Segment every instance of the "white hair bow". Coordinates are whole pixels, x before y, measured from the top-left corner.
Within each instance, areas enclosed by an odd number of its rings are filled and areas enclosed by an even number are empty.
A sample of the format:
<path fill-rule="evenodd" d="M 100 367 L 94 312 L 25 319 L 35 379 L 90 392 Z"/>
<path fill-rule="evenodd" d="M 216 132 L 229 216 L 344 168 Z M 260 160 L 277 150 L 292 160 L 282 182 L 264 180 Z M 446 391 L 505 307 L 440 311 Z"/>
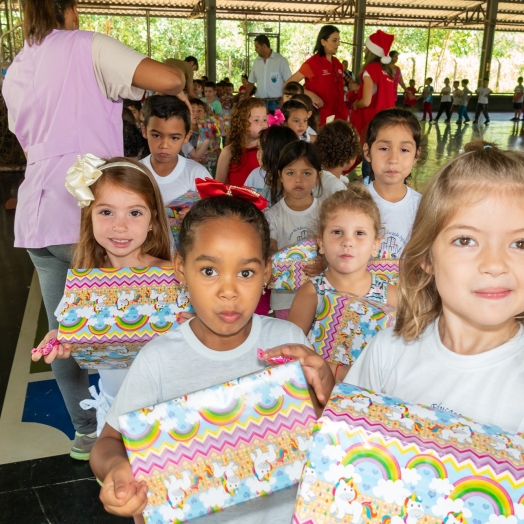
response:
<path fill-rule="evenodd" d="M 105 164 L 105 161 L 92 154 L 86 154 L 82 156 L 79 154 L 77 160 L 67 172 L 66 177 L 65 188 L 78 200 L 78 205 L 82 208 L 89 206 L 91 202 L 95 199 L 90 187 L 103 173 L 99 168 Z"/>

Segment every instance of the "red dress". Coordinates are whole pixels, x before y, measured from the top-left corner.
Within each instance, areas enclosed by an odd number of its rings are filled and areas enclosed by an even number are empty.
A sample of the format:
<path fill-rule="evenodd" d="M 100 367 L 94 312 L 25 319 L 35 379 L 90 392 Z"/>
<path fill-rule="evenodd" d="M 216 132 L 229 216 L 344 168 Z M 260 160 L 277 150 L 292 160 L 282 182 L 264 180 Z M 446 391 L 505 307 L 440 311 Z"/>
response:
<path fill-rule="evenodd" d="M 351 114 L 351 122 L 360 134 L 361 142 L 364 141 L 368 126 L 370 122 L 377 113 L 383 110 L 395 107 L 395 88 L 394 79 L 382 68 L 381 64 L 377 62 L 373 62 L 366 67 L 360 76 L 360 87 L 357 94 L 357 98 L 359 101 L 362 97 L 364 83 L 363 78 L 364 72 L 368 73 L 376 87 L 376 93 L 372 95 L 371 104 L 367 107 L 353 110 Z"/>
<path fill-rule="evenodd" d="M 227 182 L 231 185 L 238 186 L 243 186 L 248 176 L 255 168 L 260 167 L 260 165 L 257 159 L 258 146 L 247 148 L 245 148 L 241 158 L 239 164 L 231 163 L 229 170 Z"/>
<path fill-rule="evenodd" d="M 306 61 L 299 70 L 306 78 L 304 89 L 311 91 L 319 96 L 323 100 L 323 105 L 320 109 L 320 126 L 325 125 L 327 117 L 334 115 L 336 119 L 348 120 L 348 110 L 344 102 L 344 81 L 342 64 L 333 55 L 331 63 L 326 57 L 315 54 Z"/>

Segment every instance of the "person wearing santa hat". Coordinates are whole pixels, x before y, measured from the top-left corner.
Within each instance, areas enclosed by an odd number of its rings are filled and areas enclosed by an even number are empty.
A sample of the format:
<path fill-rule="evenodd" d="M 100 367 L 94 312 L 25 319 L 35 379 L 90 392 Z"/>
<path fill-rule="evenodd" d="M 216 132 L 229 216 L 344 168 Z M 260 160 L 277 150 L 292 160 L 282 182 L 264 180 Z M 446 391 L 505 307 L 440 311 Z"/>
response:
<path fill-rule="evenodd" d="M 353 104 L 354 109 L 351 113 L 351 122 L 359 132 L 363 144 L 369 123 L 377 113 L 383 110 L 395 107 L 395 91 L 394 74 L 390 66 L 391 58 L 388 54 L 395 36 L 379 30 L 366 39 L 365 61 L 360 73 L 360 85 L 357 95 L 357 99 Z M 363 175 L 367 176 L 370 167 L 363 160 Z"/>
<path fill-rule="evenodd" d="M 319 110 L 320 114 L 320 126 L 324 125 L 329 118 L 348 120 L 348 110 L 344 101 L 344 72 L 343 67 L 339 60 L 334 56 L 340 44 L 340 32 L 334 25 L 325 25 L 320 28 L 314 50 L 315 54 L 303 63 L 299 70 L 288 79 L 286 83 L 295 82 L 300 82 L 305 78 L 305 92 L 312 100 Z"/>

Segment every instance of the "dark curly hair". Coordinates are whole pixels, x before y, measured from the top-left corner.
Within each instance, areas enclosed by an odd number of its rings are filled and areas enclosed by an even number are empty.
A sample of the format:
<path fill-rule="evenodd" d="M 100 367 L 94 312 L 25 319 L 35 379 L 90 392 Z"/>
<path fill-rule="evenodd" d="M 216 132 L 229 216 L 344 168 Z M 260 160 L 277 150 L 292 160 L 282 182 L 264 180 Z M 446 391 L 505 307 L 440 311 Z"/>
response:
<path fill-rule="evenodd" d="M 323 126 L 318 133 L 315 145 L 320 155 L 322 163 L 322 167 L 328 170 L 332 168 L 340 167 L 346 164 L 351 160 L 361 155 L 361 148 L 359 135 L 355 128 L 348 122 L 341 120 L 337 120 Z"/>

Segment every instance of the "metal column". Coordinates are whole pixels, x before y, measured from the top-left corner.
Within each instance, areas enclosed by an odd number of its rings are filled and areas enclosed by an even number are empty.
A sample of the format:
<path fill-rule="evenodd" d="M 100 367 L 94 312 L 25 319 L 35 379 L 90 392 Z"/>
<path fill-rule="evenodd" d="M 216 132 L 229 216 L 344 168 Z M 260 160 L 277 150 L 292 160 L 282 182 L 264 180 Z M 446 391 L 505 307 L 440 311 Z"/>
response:
<path fill-rule="evenodd" d="M 428 26 L 427 35 L 426 53 L 425 62 L 424 78 L 423 79 L 424 84 L 425 86 L 425 81 L 427 77 L 428 63 L 429 54 L 429 50 L 431 34 L 431 26 Z"/>
<path fill-rule="evenodd" d="M 206 61 L 207 75 L 210 81 L 216 81 L 216 0 L 206 0 L 206 10 L 205 14 L 206 26 Z"/>
<path fill-rule="evenodd" d="M 353 46 L 352 69 L 354 75 L 357 79 L 362 65 L 364 41 L 364 33 L 366 9 L 366 0 L 356 0 L 355 3 L 354 29 L 353 40 Z"/>
<path fill-rule="evenodd" d="M 148 57 L 151 58 L 151 42 L 150 21 L 150 10 L 146 10 L 146 16 L 147 36 L 147 47 Z"/>
<path fill-rule="evenodd" d="M 491 66 L 492 54 L 496 25 L 498 4 L 498 0 L 488 0 L 486 6 L 483 37 L 482 47 L 478 80 L 478 86 L 480 87 L 484 78 L 489 78 L 491 70 Z"/>

